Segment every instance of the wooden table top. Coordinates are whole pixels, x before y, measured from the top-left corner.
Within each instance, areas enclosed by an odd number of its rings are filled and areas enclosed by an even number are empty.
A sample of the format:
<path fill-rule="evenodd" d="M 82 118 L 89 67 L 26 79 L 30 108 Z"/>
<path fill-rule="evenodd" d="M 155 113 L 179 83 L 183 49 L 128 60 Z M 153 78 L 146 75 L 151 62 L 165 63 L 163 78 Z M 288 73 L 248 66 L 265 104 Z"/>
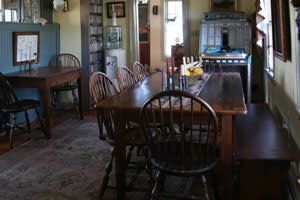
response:
<path fill-rule="evenodd" d="M 47 79 L 53 77 L 59 76 L 63 74 L 67 74 L 76 71 L 81 71 L 82 69 L 83 68 L 73 67 L 40 67 L 34 70 L 28 70 L 13 72 L 5 74 L 5 76 L 6 76 L 10 78 L 21 78 L 40 79 Z"/>
<path fill-rule="evenodd" d="M 239 73 L 221 73 L 223 74 L 214 73 L 206 83 L 204 87 L 198 96 L 208 102 L 212 107 L 216 113 L 221 114 L 228 114 L 232 115 L 247 114 L 247 109 L 245 103 L 241 79 Z M 139 83 L 130 88 L 123 91 L 119 94 L 108 98 L 102 101 L 97 104 L 97 108 L 106 109 L 114 109 L 126 111 L 139 111 L 143 106 L 146 101 L 154 95 L 164 90 L 163 89 L 161 83 L 161 73 L 156 73 Z"/>

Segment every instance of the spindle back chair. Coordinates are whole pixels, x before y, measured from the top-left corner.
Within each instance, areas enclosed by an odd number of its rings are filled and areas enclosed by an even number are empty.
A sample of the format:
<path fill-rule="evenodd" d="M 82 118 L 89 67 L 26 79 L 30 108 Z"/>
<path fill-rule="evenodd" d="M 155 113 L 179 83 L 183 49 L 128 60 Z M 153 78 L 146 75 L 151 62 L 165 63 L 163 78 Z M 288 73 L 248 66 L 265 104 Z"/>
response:
<path fill-rule="evenodd" d="M 76 67 L 80 68 L 81 66 L 79 59 L 74 55 L 72 54 L 67 53 L 63 53 L 52 57 L 48 64 L 49 67 Z M 52 89 L 52 102 L 51 102 L 54 107 L 56 107 L 57 98 L 57 94 L 62 91 L 71 91 L 73 99 L 73 102 L 75 110 L 79 113 L 78 102 L 79 104 L 78 98 L 75 92 L 78 87 L 76 80 L 74 80 L 66 82 L 62 85 L 57 86 L 53 88 Z"/>
<path fill-rule="evenodd" d="M 17 128 L 24 130 L 29 133 L 31 132 L 31 128 L 28 110 L 34 109 L 37 117 L 40 123 L 40 127 L 43 132 L 44 132 L 44 126 L 41 118 L 40 117 L 39 111 L 38 109 L 40 105 L 40 101 L 39 100 L 29 99 L 18 99 L 16 95 L 12 86 L 4 75 L 0 72 L 0 111 L 4 120 L 6 130 L 9 135 L 10 148 L 12 149 L 13 147 L 13 131 Z M 25 129 L 17 125 L 17 114 L 23 112 L 24 112 L 25 116 L 26 123 L 27 129 Z"/>
<path fill-rule="evenodd" d="M 218 160 L 218 146 L 217 142 L 218 126 L 218 121 L 214 110 L 203 100 L 189 93 L 182 91 L 171 90 L 162 92 L 154 96 L 144 104 L 141 114 L 142 121 L 150 155 L 150 162 L 158 171 L 157 177 L 162 174 L 180 176 L 204 176 L 213 172 Z M 159 195 L 155 189 L 158 184 L 158 177 L 152 194 L 153 198 Z"/>

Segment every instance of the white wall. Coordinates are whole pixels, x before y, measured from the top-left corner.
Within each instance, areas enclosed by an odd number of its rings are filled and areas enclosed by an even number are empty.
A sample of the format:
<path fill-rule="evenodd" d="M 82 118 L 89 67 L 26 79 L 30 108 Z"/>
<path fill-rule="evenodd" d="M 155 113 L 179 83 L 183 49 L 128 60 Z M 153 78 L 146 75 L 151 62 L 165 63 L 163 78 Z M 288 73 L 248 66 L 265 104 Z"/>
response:
<path fill-rule="evenodd" d="M 164 9 L 164 4 L 163 0 L 151 0 L 150 2 L 150 6 L 149 6 L 151 11 L 150 14 L 150 59 L 151 69 L 160 68 L 165 65 L 163 47 L 164 49 L 164 33 L 163 29 Z M 156 5 L 159 7 L 158 10 L 158 15 L 153 15 L 152 11 L 152 7 Z"/>
<path fill-rule="evenodd" d="M 80 4 L 80 0 L 71 0 L 69 5 L 70 10 L 66 12 L 60 12 L 54 11 L 53 15 L 53 19 L 54 23 L 59 23 L 60 25 L 60 52 L 63 53 L 69 53 L 73 54 L 81 60 L 81 35 Z"/>

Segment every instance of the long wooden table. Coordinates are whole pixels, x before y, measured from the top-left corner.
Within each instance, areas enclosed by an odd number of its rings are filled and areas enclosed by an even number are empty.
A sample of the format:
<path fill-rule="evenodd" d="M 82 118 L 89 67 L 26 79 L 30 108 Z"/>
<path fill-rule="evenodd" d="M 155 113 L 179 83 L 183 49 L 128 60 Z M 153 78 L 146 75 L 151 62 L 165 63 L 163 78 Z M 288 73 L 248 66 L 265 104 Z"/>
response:
<path fill-rule="evenodd" d="M 74 67 L 41 67 L 35 70 L 19 71 L 6 74 L 5 75 L 13 86 L 17 88 L 39 88 L 43 98 L 44 114 L 45 126 L 46 136 L 51 139 L 51 88 L 55 86 L 60 85 L 68 81 L 77 80 L 78 85 L 78 89 L 79 105 L 80 118 L 83 119 L 83 113 L 82 90 L 82 68 Z"/>
<path fill-rule="evenodd" d="M 222 181 L 226 198 L 227 199 L 232 199 L 232 163 L 233 141 L 233 123 L 235 115 L 243 115 L 247 113 L 242 86 L 241 78 L 239 73 L 214 73 L 206 83 L 199 94 L 199 96 L 210 104 L 220 118 L 221 120 L 221 132 L 219 137 L 221 146 L 221 157 Z M 156 73 L 133 87 L 121 92 L 120 94 L 110 97 L 103 101 L 97 104 L 97 109 L 108 109 L 117 111 L 122 121 L 134 121 L 139 122 L 140 118 L 139 113 L 145 102 L 155 94 L 162 91 L 163 89 L 161 82 L 161 73 Z M 125 199 L 125 188 L 126 166 L 126 152 L 124 144 L 117 139 L 115 150 L 116 150 L 115 163 L 117 187 L 117 199 L 121 200 Z"/>

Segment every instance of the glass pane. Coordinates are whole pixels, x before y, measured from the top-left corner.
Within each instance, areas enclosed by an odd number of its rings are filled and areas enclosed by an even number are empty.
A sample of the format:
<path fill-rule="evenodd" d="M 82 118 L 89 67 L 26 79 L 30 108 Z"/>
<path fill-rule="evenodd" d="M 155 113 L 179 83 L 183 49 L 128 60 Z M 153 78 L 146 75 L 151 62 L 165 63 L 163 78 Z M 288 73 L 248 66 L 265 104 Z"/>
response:
<path fill-rule="evenodd" d="M 38 0 L 24 0 L 24 4 L 23 15 L 24 22 L 26 22 L 30 23 L 34 21 L 34 18 L 36 18 L 40 17 L 40 11 L 39 7 L 40 5 L 40 1 Z"/>
<path fill-rule="evenodd" d="M 18 22 L 18 17 L 19 5 L 19 1 L 17 0 L 5 0 L 4 2 L 5 4 L 3 5 L 5 5 L 4 9 L 5 19 L 6 22 Z"/>
<path fill-rule="evenodd" d="M 2 20 L 2 0 L 0 0 L 0 23 Z"/>

